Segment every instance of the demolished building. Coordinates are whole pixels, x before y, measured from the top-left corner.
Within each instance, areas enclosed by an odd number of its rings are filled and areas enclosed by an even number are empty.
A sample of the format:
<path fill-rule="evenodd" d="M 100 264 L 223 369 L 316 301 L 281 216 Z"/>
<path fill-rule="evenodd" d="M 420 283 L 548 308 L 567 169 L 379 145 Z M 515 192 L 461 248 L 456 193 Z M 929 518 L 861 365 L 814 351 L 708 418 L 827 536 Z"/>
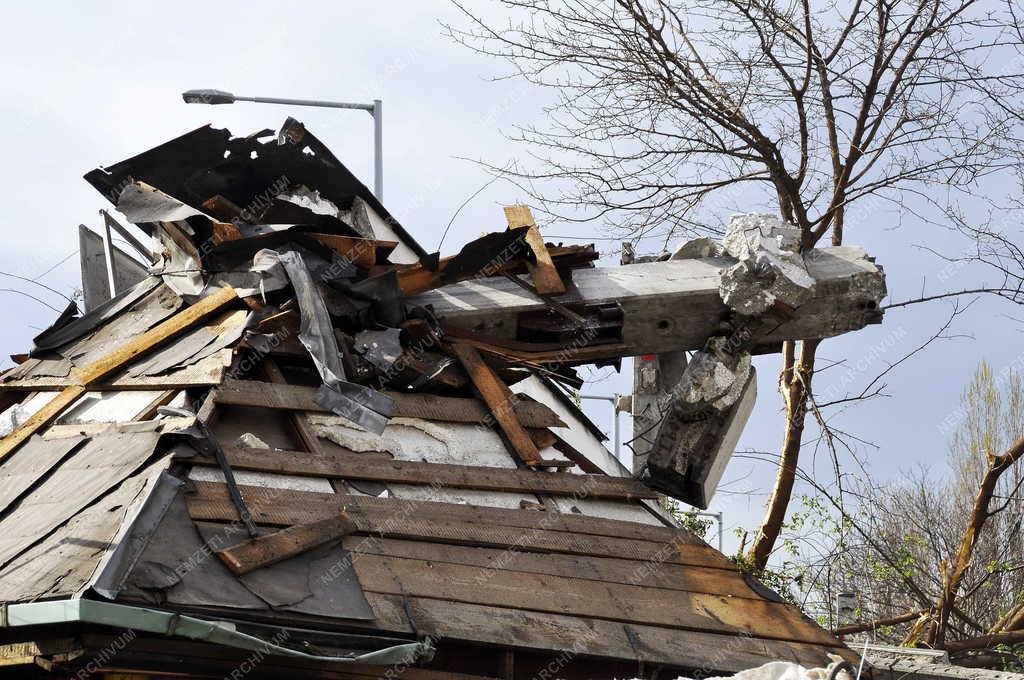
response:
<path fill-rule="evenodd" d="M 885 277 L 860 248 L 840 247 L 798 253 L 787 226 L 763 215 L 736 218 L 722 246 L 707 240 L 687 245 L 668 259 L 598 268 L 595 248 L 545 243 L 527 208 L 506 208 L 507 227 L 467 244 L 453 257 L 430 254 L 308 130 L 290 118 L 281 129 L 240 138 L 207 126 L 85 177 L 124 216 L 160 244 L 142 255 L 151 266 L 125 289 L 98 281 L 82 315 L 71 306 L 0 381 L 0 667 L 27 677 L 208 677 L 212 676 L 370 678 L 668 677 L 734 672 L 779 659 L 822 667 L 831 653 L 857 662 L 844 644 L 677 523 L 661 504 L 662 493 L 705 508 L 753 404 L 755 385 L 751 354 L 775 351 L 782 340 L 829 337 L 879 322 Z M 636 371 L 650 373 L 632 399 L 638 446 L 635 471 L 624 468 L 571 397 L 582 385 L 576 366 L 618 363 L 623 357 L 644 357 Z"/>

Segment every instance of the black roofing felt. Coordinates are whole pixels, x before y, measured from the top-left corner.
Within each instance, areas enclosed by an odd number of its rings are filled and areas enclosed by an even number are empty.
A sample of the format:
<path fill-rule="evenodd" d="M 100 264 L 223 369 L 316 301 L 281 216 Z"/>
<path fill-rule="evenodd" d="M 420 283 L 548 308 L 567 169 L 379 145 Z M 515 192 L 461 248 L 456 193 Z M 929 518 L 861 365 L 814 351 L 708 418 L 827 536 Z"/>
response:
<path fill-rule="evenodd" d="M 262 142 L 269 130 L 246 137 L 232 137 L 230 130 L 203 126 L 135 156 L 105 168 L 96 168 L 83 177 L 115 206 L 122 190 L 136 180 L 144 182 L 199 210 L 204 201 L 215 195 L 221 195 L 240 207 L 265 206 L 273 196 L 273 186 L 302 185 L 316 191 L 340 208 L 347 209 L 358 195 L 387 221 L 403 241 L 421 258 L 427 253 L 374 196 L 327 148 L 299 122 L 289 117 L 277 138 Z"/>

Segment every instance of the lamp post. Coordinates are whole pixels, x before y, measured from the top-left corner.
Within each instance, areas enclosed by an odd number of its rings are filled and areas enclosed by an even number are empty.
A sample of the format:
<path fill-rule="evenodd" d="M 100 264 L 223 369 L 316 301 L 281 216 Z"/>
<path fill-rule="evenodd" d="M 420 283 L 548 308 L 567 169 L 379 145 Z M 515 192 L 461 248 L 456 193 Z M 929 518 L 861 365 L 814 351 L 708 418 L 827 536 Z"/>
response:
<path fill-rule="evenodd" d="M 382 100 L 376 99 L 371 103 L 357 103 L 265 97 L 253 97 L 241 96 L 215 89 L 196 89 L 182 93 L 183 101 L 192 104 L 230 104 L 241 101 L 259 103 L 365 110 L 374 118 L 374 194 L 379 201 L 383 201 L 382 133 Z"/>

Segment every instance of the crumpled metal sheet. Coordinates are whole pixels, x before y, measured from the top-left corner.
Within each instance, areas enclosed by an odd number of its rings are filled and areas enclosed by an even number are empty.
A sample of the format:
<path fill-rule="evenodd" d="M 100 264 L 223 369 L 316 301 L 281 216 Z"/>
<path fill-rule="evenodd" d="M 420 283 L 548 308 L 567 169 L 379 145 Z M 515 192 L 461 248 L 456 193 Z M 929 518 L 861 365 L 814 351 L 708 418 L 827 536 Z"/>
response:
<path fill-rule="evenodd" d="M 332 322 L 323 300 L 299 252 L 285 251 L 277 254 L 288 275 L 295 293 L 301 316 L 299 339 L 309 352 L 323 381 L 315 399 L 318 404 L 376 434 L 382 433 L 394 409 L 394 401 L 382 393 L 361 385 L 347 382 Z"/>
<path fill-rule="evenodd" d="M 208 216 L 175 198 L 153 187 L 145 187 L 136 182 L 128 185 L 123 189 L 117 199 L 116 208 L 130 221 L 136 224 L 142 224 L 158 222 L 173 222 L 184 221 L 192 217 L 201 216 L 212 221 Z"/>
<path fill-rule="evenodd" d="M 165 471 L 161 471 L 154 481 L 152 487 L 139 511 L 100 573 L 97 574 L 92 587 L 97 593 L 111 600 L 115 599 L 136 562 L 152 538 L 173 501 L 177 498 L 184 482 Z M 179 443 L 178 449 L 187 449 L 187 444 Z"/>
<path fill-rule="evenodd" d="M 379 330 L 370 330 L 358 332 L 354 339 L 356 351 L 363 355 L 369 362 L 384 373 L 388 373 L 392 366 L 403 355 L 403 349 L 400 342 L 401 330 L 394 328 Z"/>

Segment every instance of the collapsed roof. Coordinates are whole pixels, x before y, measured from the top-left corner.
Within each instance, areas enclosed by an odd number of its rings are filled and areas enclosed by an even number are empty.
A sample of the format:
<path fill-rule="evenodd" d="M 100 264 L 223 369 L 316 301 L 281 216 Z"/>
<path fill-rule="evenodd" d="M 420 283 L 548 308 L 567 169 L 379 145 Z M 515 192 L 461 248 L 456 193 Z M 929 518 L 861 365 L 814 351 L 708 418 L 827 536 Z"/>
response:
<path fill-rule="evenodd" d="M 827 652 L 853 657 L 839 641 L 678 524 L 662 507 L 660 491 L 705 507 L 754 400 L 750 353 L 772 351 L 781 340 L 836 335 L 879 321 L 885 278 L 859 248 L 832 248 L 797 254 L 784 227 L 763 216 L 739 219 L 725 244 L 690 243 L 669 260 L 595 269 L 594 247 L 545 244 L 527 208 L 506 208 L 508 228 L 469 243 L 452 257 L 427 254 L 357 179 L 299 123 L 290 118 L 276 137 L 268 130 L 242 139 L 207 126 L 85 177 L 127 218 L 160 244 L 149 275 L 81 316 L 71 308 L 37 338 L 30 356 L 0 379 L 0 602 L 7 603 L 0 657 L 35 644 L 29 662 L 65 671 L 81 666 L 121 628 L 137 632 L 104 668 L 160 669 L 169 657 L 190 659 L 181 672 L 229 669 L 252 650 L 265 650 L 256 677 L 315 668 L 326 677 L 377 677 L 381 665 L 416 664 L 412 677 L 442 677 L 441 672 L 528 678 L 559 657 L 566 678 L 741 670 L 780 657 L 820 666 Z M 643 355 L 667 358 L 692 350 L 675 383 L 633 411 L 654 424 L 634 476 L 605 448 L 602 435 L 565 393 L 583 385 L 575 366 Z"/>

